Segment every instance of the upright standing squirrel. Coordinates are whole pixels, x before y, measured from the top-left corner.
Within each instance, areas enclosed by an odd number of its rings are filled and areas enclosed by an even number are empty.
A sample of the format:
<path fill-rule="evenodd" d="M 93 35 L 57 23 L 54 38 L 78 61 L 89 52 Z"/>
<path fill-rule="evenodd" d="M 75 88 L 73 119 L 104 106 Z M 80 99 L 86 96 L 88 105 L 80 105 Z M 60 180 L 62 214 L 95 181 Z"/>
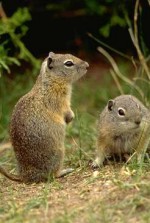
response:
<path fill-rule="evenodd" d="M 64 145 L 66 123 L 70 123 L 73 118 L 74 114 L 70 106 L 71 93 L 72 89 L 72 84 L 86 73 L 89 66 L 88 63 L 70 54 L 55 54 L 52 51 L 42 64 L 40 73 L 35 84 L 29 93 L 28 93 L 21 98 L 16 105 L 13 112 L 10 127 L 10 135 L 16 158 L 18 163 L 19 171 L 19 176 L 8 173 L 4 168 L 0 167 L 0 172 L 11 180 L 28 183 L 46 181 L 51 174 L 57 177 L 59 177 L 73 171 L 70 169 L 62 170 L 65 150 Z"/>
<path fill-rule="evenodd" d="M 138 99 L 133 96 L 129 95 L 121 95 L 112 100 L 109 100 L 107 105 L 104 109 L 100 115 L 98 122 L 98 127 L 97 150 L 97 157 L 93 163 L 93 167 L 98 167 L 102 165 L 107 155 L 111 155 L 116 154 L 120 155 L 126 153 L 131 153 L 136 151 L 144 127 L 144 123 L 150 122 L 150 112 Z M 145 141 L 150 139 L 150 130 L 148 130 L 143 138 L 144 142 L 140 143 L 141 146 L 147 145 Z M 150 129 L 150 123 L 148 123 L 148 129 Z"/>

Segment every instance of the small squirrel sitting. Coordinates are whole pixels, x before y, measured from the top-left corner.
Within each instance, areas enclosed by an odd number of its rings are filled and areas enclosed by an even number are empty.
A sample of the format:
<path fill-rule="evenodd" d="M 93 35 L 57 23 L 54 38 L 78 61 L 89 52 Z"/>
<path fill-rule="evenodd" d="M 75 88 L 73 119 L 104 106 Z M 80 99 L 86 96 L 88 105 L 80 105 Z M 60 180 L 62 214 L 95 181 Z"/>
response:
<path fill-rule="evenodd" d="M 136 149 L 140 140 L 140 137 L 143 130 L 144 122 L 150 122 L 150 111 L 135 97 L 131 95 L 122 95 L 117 97 L 112 100 L 109 100 L 107 105 L 101 113 L 98 122 L 97 129 L 98 133 L 97 142 L 97 155 L 95 160 L 92 165 L 94 167 L 98 167 L 102 166 L 105 159 L 108 155 L 112 155 L 117 154 L 117 155 L 128 154 L 133 153 Z M 150 131 L 145 134 L 144 141 L 150 139 Z M 149 128 L 150 130 L 150 123 L 148 123 Z M 145 142 L 142 142 L 142 143 L 144 147 Z"/>
<path fill-rule="evenodd" d="M 72 84 L 86 73 L 89 66 L 88 63 L 70 54 L 56 54 L 50 51 L 49 55 L 42 64 L 40 73 L 35 84 L 31 90 L 19 100 L 14 109 L 11 120 L 10 129 L 10 135 L 16 158 L 18 163 L 19 171 L 19 176 L 8 173 L 3 167 L 0 167 L 0 172 L 11 180 L 28 183 L 46 181 L 48 180 L 49 176 L 53 175 L 57 177 L 63 176 L 73 171 L 71 168 L 62 170 L 65 151 L 64 145 L 66 124 L 72 121 L 74 114 L 70 107 Z"/>

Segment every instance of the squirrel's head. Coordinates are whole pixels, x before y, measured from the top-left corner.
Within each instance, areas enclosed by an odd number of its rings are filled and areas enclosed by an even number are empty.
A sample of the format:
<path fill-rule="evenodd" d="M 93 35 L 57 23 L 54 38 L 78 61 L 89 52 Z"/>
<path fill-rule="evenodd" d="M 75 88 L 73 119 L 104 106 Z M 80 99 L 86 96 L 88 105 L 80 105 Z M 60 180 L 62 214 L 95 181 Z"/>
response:
<path fill-rule="evenodd" d="M 87 68 L 89 67 L 88 63 L 70 54 L 56 54 L 52 52 L 50 52 L 48 56 L 45 60 L 42 65 L 43 69 L 42 68 L 42 73 L 44 73 L 44 77 L 48 78 L 53 76 L 54 78 L 58 78 L 67 82 L 71 83 L 75 81 L 85 74 L 87 72 Z"/>
<path fill-rule="evenodd" d="M 112 100 L 109 100 L 106 108 L 110 117 L 112 123 L 112 127 L 113 129 L 115 125 L 119 131 L 124 132 L 134 131 L 134 129 L 139 129 L 142 122 L 148 110 L 140 101 L 133 96 L 129 95 L 121 95 Z"/>

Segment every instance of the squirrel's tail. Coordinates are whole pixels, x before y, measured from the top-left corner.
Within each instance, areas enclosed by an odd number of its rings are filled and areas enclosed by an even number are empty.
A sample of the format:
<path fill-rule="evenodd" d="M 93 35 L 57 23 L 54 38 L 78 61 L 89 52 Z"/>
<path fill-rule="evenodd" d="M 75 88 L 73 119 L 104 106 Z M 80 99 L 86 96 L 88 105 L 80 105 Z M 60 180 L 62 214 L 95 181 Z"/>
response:
<path fill-rule="evenodd" d="M 6 177 L 13 181 L 20 182 L 22 182 L 21 178 L 18 176 L 7 172 L 4 168 L 0 166 L 0 173 Z"/>

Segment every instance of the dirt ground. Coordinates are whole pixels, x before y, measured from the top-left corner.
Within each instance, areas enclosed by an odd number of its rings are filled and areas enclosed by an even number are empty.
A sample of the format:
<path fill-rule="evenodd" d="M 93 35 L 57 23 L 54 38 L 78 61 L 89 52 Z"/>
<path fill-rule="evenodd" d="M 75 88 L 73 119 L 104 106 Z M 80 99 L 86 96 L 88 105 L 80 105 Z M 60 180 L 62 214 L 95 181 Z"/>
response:
<path fill-rule="evenodd" d="M 28 185 L 16 183 L 4 178 L 3 176 L 0 176 L 0 197 L 1 201 L 0 206 L 0 222 L 73 222 L 77 223 L 104 222 L 147 222 L 150 217 L 149 211 L 150 205 L 150 195 L 149 182 L 150 178 L 149 171 L 144 171 L 146 172 L 140 176 L 136 170 L 132 170 L 122 164 L 105 165 L 101 170 L 92 170 L 90 166 L 82 168 L 78 168 L 71 174 L 63 178 L 57 179 L 50 183 L 44 183 Z"/>

